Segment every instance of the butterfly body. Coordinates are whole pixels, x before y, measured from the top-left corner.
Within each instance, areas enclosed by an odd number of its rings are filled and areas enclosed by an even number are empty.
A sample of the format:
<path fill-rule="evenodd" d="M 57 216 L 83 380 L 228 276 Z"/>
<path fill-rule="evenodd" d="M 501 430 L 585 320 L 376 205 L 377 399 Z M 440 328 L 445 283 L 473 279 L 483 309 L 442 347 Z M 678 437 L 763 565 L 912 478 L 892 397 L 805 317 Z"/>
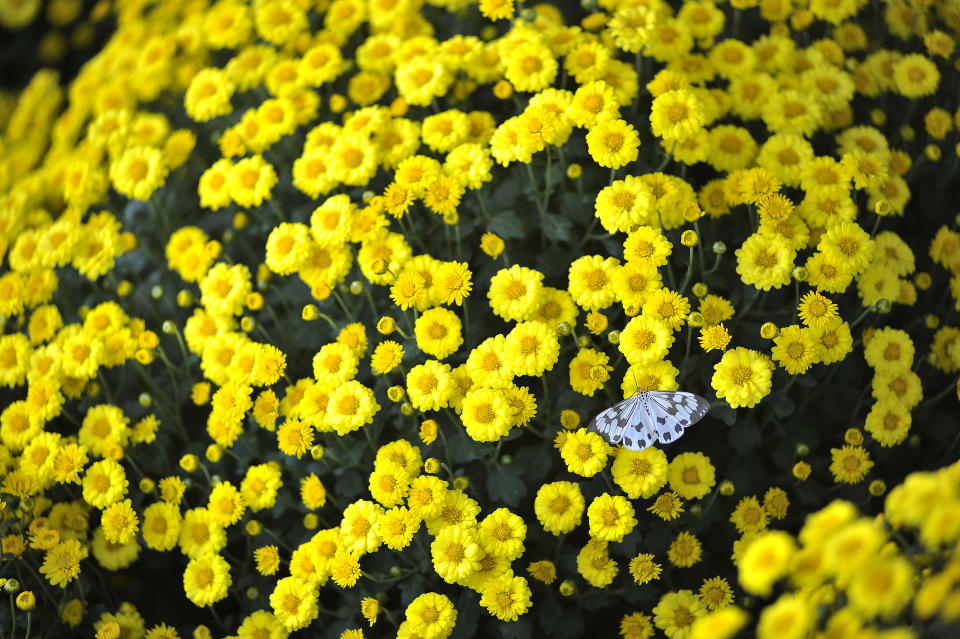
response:
<path fill-rule="evenodd" d="M 642 450 L 656 443 L 664 444 L 673 442 L 681 436 L 686 428 L 701 419 L 709 410 L 709 401 L 692 393 L 676 391 L 641 391 L 636 394 L 599 413 L 589 424 L 587 429 L 597 433 L 610 444 L 619 445 L 631 450 Z"/>

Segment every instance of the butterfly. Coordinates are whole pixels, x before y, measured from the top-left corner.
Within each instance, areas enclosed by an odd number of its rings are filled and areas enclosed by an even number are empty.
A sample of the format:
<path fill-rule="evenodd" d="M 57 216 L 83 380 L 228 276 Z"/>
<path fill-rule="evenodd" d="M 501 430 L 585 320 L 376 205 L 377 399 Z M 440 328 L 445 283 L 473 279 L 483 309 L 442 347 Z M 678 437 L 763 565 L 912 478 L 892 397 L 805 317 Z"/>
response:
<path fill-rule="evenodd" d="M 621 445 L 628 449 L 637 451 L 642 450 L 657 442 L 665 444 L 675 441 L 682 435 L 685 429 L 701 419 L 709 409 L 709 402 L 696 394 L 676 391 L 642 391 L 599 413 L 588 425 L 587 430 L 595 432 L 611 445 Z"/>

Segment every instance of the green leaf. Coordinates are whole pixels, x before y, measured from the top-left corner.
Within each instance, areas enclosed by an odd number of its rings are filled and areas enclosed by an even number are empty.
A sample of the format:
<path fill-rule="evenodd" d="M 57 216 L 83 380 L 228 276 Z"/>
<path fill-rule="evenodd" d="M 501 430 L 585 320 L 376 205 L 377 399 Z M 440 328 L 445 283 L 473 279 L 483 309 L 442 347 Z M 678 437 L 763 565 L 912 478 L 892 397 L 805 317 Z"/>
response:
<path fill-rule="evenodd" d="M 731 445 L 738 454 L 744 455 L 750 453 L 760 445 L 761 441 L 760 426 L 751 420 L 740 420 L 730 429 L 729 440 Z"/>
<path fill-rule="evenodd" d="M 717 419 L 719 419 L 729 426 L 731 426 L 735 424 L 737 420 L 737 415 L 735 410 L 729 404 L 724 401 L 717 401 L 712 403 L 709 410 L 709 414 Z"/>
<path fill-rule="evenodd" d="M 343 498 L 349 501 L 353 500 L 362 492 L 365 486 L 363 481 L 363 477 L 358 470 L 350 469 L 336 480 L 334 491 L 338 498 Z M 358 445 L 357 448 L 362 448 Z"/>
<path fill-rule="evenodd" d="M 422 576 L 415 574 L 400 580 L 399 585 L 402 603 L 404 608 L 410 604 L 415 598 L 425 592 L 425 582 Z"/>
<path fill-rule="evenodd" d="M 476 593 L 466 588 L 458 598 L 456 604 L 456 608 L 458 612 L 454 629 L 450 637 L 453 639 L 466 639 L 476 635 L 480 612 L 479 597 Z"/>
<path fill-rule="evenodd" d="M 506 622 L 498 624 L 503 639 L 528 639 L 532 633 L 532 625 L 526 616 L 524 616 L 513 622 Z"/>
<path fill-rule="evenodd" d="M 501 465 L 494 471 L 489 474 L 487 486 L 490 497 L 493 502 L 501 502 L 513 506 L 517 505 L 526 494 L 526 487 L 523 481 L 519 476 L 522 471 L 516 466 L 505 466 Z"/>
<path fill-rule="evenodd" d="M 776 417 L 783 419 L 793 415 L 795 408 L 795 403 L 787 396 L 782 394 L 773 404 L 773 411 Z"/>
<path fill-rule="evenodd" d="M 523 222 L 513 211 L 504 211 L 491 217 L 487 229 L 505 239 L 518 239 L 525 237 L 525 232 Z"/>
<path fill-rule="evenodd" d="M 543 230 L 547 238 L 553 241 L 565 242 L 569 242 L 572 236 L 572 223 L 567 219 L 559 215 L 549 213 L 544 215 L 543 224 Z"/>

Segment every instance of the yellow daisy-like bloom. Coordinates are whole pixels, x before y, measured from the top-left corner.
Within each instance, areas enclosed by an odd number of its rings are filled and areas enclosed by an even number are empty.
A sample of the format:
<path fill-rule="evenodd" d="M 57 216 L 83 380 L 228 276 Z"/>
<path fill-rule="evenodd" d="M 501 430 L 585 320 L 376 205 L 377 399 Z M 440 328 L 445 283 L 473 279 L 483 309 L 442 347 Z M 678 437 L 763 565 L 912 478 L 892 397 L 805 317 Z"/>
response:
<path fill-rule="evenodd" d="M 356 353 L 348 345 L 336 342 L 323 345 L 312 359 L 312 366 L 314 378 L 326 387 L 334 387 L 354 378 L 358 369 L 359 359 Z"/>
<path fill-rule="evenodd" d="M 110 177 L 115 189 L 120 193 L 130 198 L 140 200 L 148 200 L 155 190 L 164 184 L 169 170 L 161 150 L 151 147 L 130 147 L 119 158 L 110 164 Z"/>
<path fill-rule="evenodd" d="M 765 291 L 789 284 L 792 274 L 796 252 L 786 239 L 778 235 L 762 235 L 754 232 L 736 252 L 737 262 L 737 272 L 744 283 Z"/>
<path fill-rule="evenodd" d="M 505 77 L 513 86 L 516 90 L 533 92 L 543 90 L 554 82 L 558 69 L 558 64 L 550 49 L 538 42 L 526 42 L 517 47 L 510 52 L 505 62 Z"/>
<path fill-rule="evenodd" d="M 915 349 L 912 339 L 905 331 L 888 327 L 884 327 L 874 332 L 864 348 L 864 356 L 868 364 L 878 372 L 893 372 L 903 368 L 912 369 L 915 353 Z"/>
<path fill-rule="evenodd" d="M 630 499 L 648 498 L 660 490 L 667 482 L 667 473 L 668 465 L 665 453 L 658 448 L 652 446 L 640 451 L 632 451 L 625 448 L 618 448 L 612 468 L 614 482 L 625 492 Z"/>
<path fill-rule="evenodd" d="M 680 329 L 684 324 L 690 309 L 690 304 L 687 298 L 679 293 L 665 288 L 661 288 L 651 293 L 647 296 L 642 308 L 642 315 L 661 322 L 675 331 Z"/>
<path fill-rule="evenodd" d="M 298 271 L 310 255 L 312 247 L 312 240 L 309 227 L 303 224 L 281 223 L 273 229 L 268 237 L 266 247 L 266 264 L 271 271 L 280 275 L 288 275 Z"/>
<path fill-rule="evenodd" d="M 571 359 L 569 366 L 569 377 L 571 388 L 578 393 L 592 397 L 595 391 L 603 387 L 603 383 L 609 378 L 609 370 L 613 367 L 608 367 L 609 357 L 604 353 L 589 348 L 587 349 L 580 349 L 575 357 Z"/>
<path fill-rule="evenodd" d="M 127 493 L 128 481 L 121 465 L 112 459 L 106 459 L 94 463 L 87 469 L 82 482 L 83 498 L 87 503 L 97 508 L 104 508 L 120 500 Z"/>
<path fill-rule="evenodd" d="M 591 477 L 597 474 L 604 468 L 610 448 L 600 436 L 583 428 L 581 428 L 568 434 L 560 451 L 561 455 L 569 471 L 584 477 Z"/>
<path fill-rule="evenodd" d="M 407 606 L 405 614 L 406 619 L 401 625 L 398 635 L 428 639 L 445 639 L 452 633 L 458 614 L 451 600 L 446 596 L 438 593 L 428 592 L 418 596 Z M 410 625 L 409 634 L 403 633 L 405 623 Z"/>
<path fill-rule="evenodd" d="M 531 603 L 531 592 L 525 578 L 507 574 L 501 577 L 491 579 L 484 588 L 482 592 L 480 603 L 489 613 L 502 621 L 515 621 L 529 610 Z"/>
<path fill-rule="evenodd" d="M 514 15 L 514 0 L 481 0 L 479 4 L 479 8 L 482 15 L 487 18 L 494 21 L 502 19 L 512 19 Z"/>
<path fill-rule="evenodd" d="M 772 350 L 772 358 L 782 366 L 789 374 L 794 375 L 805 373 L 813 363 L 817 362 L 815 345 L 810 334 L 810 329 L 800 327 L 795 324 L 782 329 L 775 339 L 775 344 Z"/>
<path fill-rule="evenodd" d="M 671 461 L 668 468 L 667 476 L 671 488 L 685 499 L 698 499 L 708 494 L 715 484 L 715 470 L 708 457 L 699 452 L 693 453 L 681 453 Z"/>
<path fill-rule="evenodd" d="M 201 296 L 201 302 L 208 312 L 215 315 L 241 315 L 246 304 L 247 296 L 252 290 L 249 268 L 242 264 L 237 264 L 230 266 L 220 261 L 210 269 L 200 284 Z"/>
<path fill-rule="evenodd" d="M 666 264 L 672 251 L 672 244 L 663 234 L 659 228 L 641 225 L 640 227 L 630 232 L 624 243 L 624 257 L 627 263 L 637 263 L 650 268 L 655 269 Z"/>
<path fill-rule="evenodd" d="M 791 559 L 796 552 L 796 544 L 790 535 L 781 531 L 768 531 L 751 541 L 737 563 L 739 571 L 739 580 L 742 587 L 749 593 L 762 596 L 768 596 L 772 590 L 773 584 L 787 573 Z"/>
<path fill-rule="evenodd" d="M 800 639 L 808 636 L 812 633 L 816 617 L 814 605 L 805 598 L 790 594 L 784 594 L 774 603 L 765 608 L 761 613 L 757 625 L 757 638 L 762 639 L 772 639 L 776 638 L 791 639 Z M 856 4 L 851 1 L 847 3 L 852 7 Z"/>
<path fill-rule="evenodd" d="M 406 382 L 408 395 L 413 406 L 421 411 L 436 410 L 447 406 L 454 391 L 454 382 L 449 364 L 444 364 L 432 359 L 412 368 L 407 375 Z"/>
<path fill-rule="evenodd" d="M 506 320 L 522 321 L 535 309 L 542 286 L 543 273 L 514 264 L 511 268 L 499 270 L 490 280 L 490 286 L 487 295 L 494 313 Z"/>
<path fill-rule="evenodd" d="M 53 585 L 63 588 L 80 575 L 80 562 L 89 555 L 87 549 L 78 539 L 68 539 L 58 543 L 46 551 L 43 562 L 39 569 L 41 574 Z"/>
<path fill-rule="evenodd" d="M 860 483 L 869 472 L 873 465 L 866 450 L 859 446 L 852 446 L 846 445 L 839 449 L 832 447 L 831 452 L 832 461 L 829 468 L 836 482 L 853 484 Z"/>
<path fill-rule="evenodd" d="M 604 588 L 611 583 L 619 571 L 617 562 L 608 555 L 608 542 L 597 540 L 590 540 L 578 554 L 577 559 L 578 572 L 593 586 L 597 588 Z"/>
<path fill-rule="evenodd" d="M 513 410 L 500 390 L 489 388 L 476 388 L 467 392 L 463 399 L 461 411 L 461 418 L 467 433 L 474 441 L 488 442 L 497 441 L 508 433 L 513 424 Z"/>
<path fill-rule="evenodd" d="M 443 308 L 433 308 L 424 312 L 416 321 L 414 330 L 418 347 L 425 353 L 434 357 L 441 359 L 453 354 L 463 342 L 460 319 L 454 312 Z"/>
<path fill-rule="evenodd" d="M 692 566 L 700 561 L 702 556 L 702 546 L 698 538 L 692 534 L 686 531 L 681 531 L 673 541 L 668 549 L 668 559 L 675 565 L 682 568 L 687 568 Z"/>
<path fill-rule="evenodd" d="M 654 624 L 665 633 L 668 639 L 683 639 L 688 636 L 689 629 L 697 619 L 705 615 L 707 611 L 691 590 L 680 590 L 675 592 L 669 592 L 661 597 L 657 605 L 653 608 Z"/>
<path fill-rule="evenodd" d="M 741 499 L 738 503 L 731 515 L 730 520 L 735 526 L 738 532 L 742 534 L 759 532 L 766 529 L 767 525 L 767 515 L 766 511 L 755 496 L 749 496 Z"/>
<path fill-rule="evenodd" d="M 421 518 L 412 511 L 405 507 L 396 507 L 385 510 L 376 523 L 377 534 L 388 548 L 399 551 L 407 547 L 412 541 L 414 534 L 419 530 L 421 523 Z"/>
<path fill-rule="evenodd" d="M 640 142 L 639 135 L 632 125 L 628 124 L 623 120 L 611 117 L 600 121 L 589 131 L 586 137 L 588 147 L 588 151 L 595 162 L 602 167 L 616 169 L 636 160 Z"/>
<path fill-rule="evenodd" d="M 634 557 L 629 564 L 629 571 L 635 582 L 639 585 L 644 585 L 652 581 L 659 579 L 662 569 L 661 565 L 653 561 L 654 555 L 641 553 Z"/>
<path fill-rule="evenodd" d="M 631 319 L 621 333 L 618 348 L 631 365 L 638 366 L 660 360 L 666 357 L 670 347 L 674 341 L 674 336 L 668 324 L 661 320 L 647 315 L 640 315 Z"/>
<path fill-rule="evenodd" d="M 580 524 L 585 505 L 585 501 L 578 485 L 572 482 L 560 481 L 542 485 L 537 492 L 534 505 L 537 518 L 546 532 L 557 535 L 569 532 Z"/>
<path fill-rule="evenodd" d="M 712 325 L 702 328 L 698 339 L 701 346 L 705 352 L 709 352 L 713 350 L 725 350 L 727 346 L 732 338 L 728 330 L 721 324 Z"/>
<path fill-rule="evenodd" d="M 324 422 L 341 436 L 372 422 L 375 414 L 380 410 L 380 406 L 376 401 L 372 390 L 355 380 L 350 380 L 331 392 Z"/>
<path fill-rule="evenodd" d="M 772 363 L 757 351 L 740 347 L 734 349 L 726 351 L 720 361 L 714 366 L 715 372 L 710 383 L 720 399 L 726 399 L 733 408 L 754 406 L 771 392 Z"/>
<path fill-rule="evenodd" d="M 816 291 L 810 291 L 802 297 L 798 306 L 799 316 L 802 322 L 809 327 L 818 327 L 831 324 L 837 316 L 837 305 L 828 298 Z"/>
<path fill-rule="evenodd" d="M 915 53 L 904 56 L 893 65 L 893 81 L 897 92 L 908 98 L 918 98 L 933 94 L 939 85 L 940 74 L 935 63 L 924 55 Z"/>
<path fill-rule="evenodd" d="M 692 92 L 684 89 L 678 89 L 665 92 L 654 98 L 651 108 L 650 119 L 652 133 L 656 136 L 671 142 L 683 142 L 692 136 L 696 131 L 704 126 L 706 120 L 702 104 Z"/>
<path fill-rule="evenodd" d="M 186 597 L 199 607 L 211 606 L 227 596 L 232 580 L 229 569 L 229 563 L 218 554 L 208 553 L 191 559 L 183 573 L 183 581 Z"/>
<path fill-rule="evenodd" d="M 311 623 L 319 614 L 317 602 L 318 590 L 307 582 L 295 577 L 286 577 L 278 581 L 269 598 L 271 606 L 276 617 L 287 631 L 294 631 L 305 627 Z"/>
<path fill-rule="evenodd" d="M 608 118 L 619 118 L 619 105 L 616 100 L 614 89 L 602 81 L 598 80 L 581 85 L 574 94 L 573 99 L 567 109 L 567 115 L 576 126 L 592 129 L 598 121 Z"/>
<path fill-rule="evenodd" d="M 175 504 L 164 502 L 157 502 L 147 507 L 143 513 L 142 532 L 146 546 L 154 550 L 165 551 L 173 549 L 177 544 L 182 519 L 179 507 Z"/>
<path fill-rule="evenodd" d="M 615 299 L 615 293 L 613 285 L 613 275 L 619 265 L 619 259 L 594 255 L 580 257 L 571 264 L 568 273 L 569 284 L 568 289 L 577 305 L 586 310 L 600 310 L 611 306 Z"/>
<path fill-rule="evenodd" d="M 191 80 L 184 96 L 184 104 L 188 116 L 196 122 L 206 122 L 216 117 L 230 113 L 232 109 L 230 101 L 236 88 L 234 84 L 223 70 L 214 68 L 206 68 L 199 71 Z"/>
<path fill-rule="evenodd" d="M 485 551 L 497 557 L 501 557 L 511 561 L 522 556 L 524 549 L 523 542 L 527 533 L 527 527 L 522 518 L 505 508 L 497 508 L 480 522 L 479 531 L 481 544 Z"/>
<path fill-rule="evenodd" d="M 887 398 L 875 403 L 865 419 L 865 429 L 884 447 L 894 446 L 900 444 L 907 438 L 912 422 L 912 417 L 909 408 L 893 398 Z"/>
<path fill-rule="evenodd" d="M 463 580 L 480 568 L 480 558 L 482 554 L 477 533 L 474 527 L 461 526 L 457 525 L 444 527 L 431 544 L 431 552 L 434 568 L 438 575 L 448 583 L 453 583 Z"/>
<path fill-rule="evenodd" d="M 829 227 L 821 237 L 816 249 L 823 253 L 826 259 L 832 263 L 840 265 L 845 269 L 855 274 L 860 273 L 869 266 L 874 250 L 874 242 L 866 232 L 854 222 L 842 222 Z"/>
<path fill-rule="evenodd" d="M 134 538 L 139 528 L 139 522 L 130 500 L 117 501 L 106 508 L 101 515 L 101 525 L 103 529 L 105 538 L 111 543 L 124 544 Z"/>
<path fill-rule="evenodd" d="M 506 342 L 506 337 L 500 334 L 485 340 L 472 350 L 468 356 L 466 365 L 471 379 L 478 385 L 496 388 L 506 386 L 512 379 L 516 373 L 511 369 L 504 354 Z"/>
<path fill-rule="evenodd" d="M 560 347 L 557 334 L 542 322 L 534 321 L 525 321 L 517 324 L 506 337 L 505 341 L 504 358 L 508 363 L 515 375 L 526 375 L 539 376 L 545 371 L 552 370 L 558 360 Z"/>
<path fill-rule="evenodd" d="M 260 206 L 264 200 L 269 199 L 273 188 L 278 180 L 277 175 L 273 167 L 269 164 L 259 155 L 239 160 L 230 170 L 227 187 L 231 198 L 239 205 L 245 207 Z"/>
<path fill-rule="evenodd" d="M 709 610 L 713 611 L 725 608 L 733 604 L 734 599 L 732 590 L 726 579 L 722 577 L 716 577 L 704 580 L 699 592 L 699 599 Z"/>
<path fill-rule="evenodd" d="M 595 199 L 595 214 L 603 227 L 608 233 L 628 232 L 640 225 L 649 224 L 654 214 L 652 188 L 637 176 L 628 176 L 621 180 L 617 180 L 600 190 Z"/>
<path fill-rule="evenodd" d="M 637 522 L 634 516 L 634 509 L 628 500 L 621 496 L 612 496 L 607 493 L 603 493 L 592 501 L 587 510 L 590 536 L 595 539 L 619 542 L 632 531 Z"/>
<path fill-rule="evenodd" d="M 196 508 L 188 510 L 185 514 L 181 523 L 178 544 L 185 555 L 192 558 L 209 553 L 217 553 L 225 547 L 227 541 L 224 529 L 206 508 Z"/>

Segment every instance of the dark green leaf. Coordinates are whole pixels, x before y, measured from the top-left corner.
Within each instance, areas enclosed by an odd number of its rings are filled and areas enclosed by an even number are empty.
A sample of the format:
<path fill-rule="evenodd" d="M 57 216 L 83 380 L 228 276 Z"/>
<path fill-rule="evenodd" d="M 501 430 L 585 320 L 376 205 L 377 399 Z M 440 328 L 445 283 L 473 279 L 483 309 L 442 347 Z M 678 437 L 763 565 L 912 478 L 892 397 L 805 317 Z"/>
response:
<path fill-rule="evenodd" d="M 451 636 L 452 639 L 466 639 L 476 635 L 480 611 L 479 600 L 479 596 L 474 592 L 466 588 L 457 599 L 456 606 L 458 613 L 455 626 Z"/>
<path fill-rule="evenodd" d="M 777 399 L 773 404 L 773 411 L 776 417 L 783 419 L 792 415 L 795 409 L 795 404 L 790 398 L 784 395 Z"/>
<path fill-rule="evenodd" d="M 549 213 L 544 215 L 543 224 L 543 230 L 547 238 L 553 241 L 569 242 L 572 236 L 572 223 L 567 219 L 559 215 Z"/>
<path fill-rule="evenodd" d="M 425 592 L 425 585 L 423 577 L 416 574 L 400 580 L 399 585 L 401 596 L 401 601 L 404 608 L 410 604 L 415 598 Z"/>
<path fill-rule="evenodd" d="M 355 469 L 350 469 L 337 479 L 335 483 L 335 494 L 340 498 L 350 501 L 358 497 L 365 487 L 361 473 Z M 355 448 L 362 448 L 360 445 Z"/>
<path fill-rule="evenodd" d="M 520 499 L 526 495 L 526 486 L 519 476 L 521 470 L 515 466 L 505 466 L 501 465 L 496 472 L 491 472 L 487 484 L 488 491 L 491 499 L 494 503 L 501 502 L 513 506 L 519 503 Z"/>
<path fill-rule="evenodd" d="M 761 442 L 760 426 L 751 420 L 741 420 L 730 428 L 729 440 L 731 445 L 737 453 L 743 455 L 752 452 Z"/>
<path fill-rule="evenodd" d="M 505 239 L 516 239 L 525 237 L 525 232 L 523 222 L 513 211 L 504 211 L 491 217 L 487 229 Z"/>
<path fill-rule="evenodd" d="M 517 621 L 500 623 L 499 628 L 503 639 L 528 639 L 532 633 L 532 626 L 527 617 L 520 617 Z"/>

